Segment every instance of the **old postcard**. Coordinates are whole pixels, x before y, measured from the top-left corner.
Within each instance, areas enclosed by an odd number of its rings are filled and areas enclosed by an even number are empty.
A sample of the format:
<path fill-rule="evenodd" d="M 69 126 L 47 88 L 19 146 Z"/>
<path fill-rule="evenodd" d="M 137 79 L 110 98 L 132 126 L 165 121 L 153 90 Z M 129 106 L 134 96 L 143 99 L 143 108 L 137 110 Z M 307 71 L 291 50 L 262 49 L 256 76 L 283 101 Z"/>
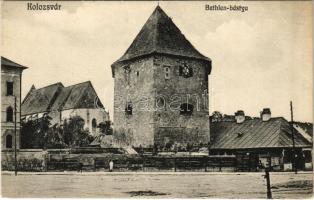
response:
<path fill-rule="evenodd" d="M 211 198 L 261 199 L 312 198 L 313 186 L 313 140 L 313 9 L 311 1 L 1 1 L 1 197 L 48 198 L 55 197 L 94 198 Z"/>

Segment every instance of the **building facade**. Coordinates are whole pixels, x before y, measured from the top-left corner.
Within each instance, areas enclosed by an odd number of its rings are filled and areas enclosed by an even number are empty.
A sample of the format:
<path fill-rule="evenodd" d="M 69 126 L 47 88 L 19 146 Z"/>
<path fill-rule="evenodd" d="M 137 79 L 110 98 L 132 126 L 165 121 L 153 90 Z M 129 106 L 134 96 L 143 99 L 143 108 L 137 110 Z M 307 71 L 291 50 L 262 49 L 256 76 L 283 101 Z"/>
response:
<path fill-rule="evenodd" d="M 112 65 L 112 73 L 114 80 L 114 138 L 123 145 L 127 145 L 147 147 L 156 145 L 161 147 L 177 145 L 181 146 L 207 144 L 209 141 L 209 128 L 208 119 L 209 115 L 208 106 L 208 76 L 211 70 L 211 60 L 198 52 L 161 8 L 158 5 L 130 46 L 123 56 Z"/>
<path fill-rule="evenodd" d="M 244 111 L 236 111 L 232 121 L 230 115 L 227 120 L 223 119 L 211 123 L 211 144 L 209 149 L 210 155 L 231 156 L 229 155 L 237 156 L 239 163 L 253 171 L 262 166 L 265 167 L 269 165 L 271 166 L 273 170 L 292 170 L 293 164 L 297 162 L 297 168 L 302 170 L 307 169 L 312 169 L 312 140 L 308 139 L 298 130 L 291 126 L 291 123 L 282 117 L 271 117 L 271 112 L 269 108 L 265 108 L 260 114 L 260 118 L 253 118 L 245 116 Z M 295 145 L 293 148 L 293 141 L 294 140 Z M 242 169 L 246 171 L 247 169 Z"/>
<path fill-rule="evenodd" d="M 108 121 L 110 120 L 108 111 L 106 111 L 90 81 L 81 83 L 65 87 L 64 87 L 62 83 L 57 83 L 41 88 L 36 89 L 34 85 L 32 87 L 22 102 L 22 120 L 34 120 L 42 117 L 46 114 L 50 116 L 52 125 L 59 124 L 63 124 L 63 122 L 71 117 L 78 116 L 85 120 L 84 128 L 89 130 L 92 135 L 96 135 L 99 134 L 98 125 L 102 122 Z"/>
<path fill-rule="evenodd" d="M 21 92 L 22 74 L 23 70 L 27 68 L 8 59 L 1 56 L 1 137 L 2 149 L 13 149 L 15 146 L 15 140 L 16 142 L 16 146 L 19 150 L 20 146 L 20 129 L 21 123 L 20 125 L 21 97 Z M 16 139 L 14 138 L 16 134 Z"/>

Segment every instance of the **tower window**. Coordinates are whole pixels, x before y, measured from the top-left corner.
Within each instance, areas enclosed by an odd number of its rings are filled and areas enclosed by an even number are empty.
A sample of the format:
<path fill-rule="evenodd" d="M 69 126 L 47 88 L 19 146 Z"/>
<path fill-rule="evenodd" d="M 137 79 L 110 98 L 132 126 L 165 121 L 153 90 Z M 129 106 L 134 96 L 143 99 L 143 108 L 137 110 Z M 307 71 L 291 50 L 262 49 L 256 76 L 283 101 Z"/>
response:
<path fill-rule="evenodd" d="M 7 96 L 13 95 L 13 82 L 9 81 L 6 82 L 7 92 Z"/>
<path fill-rule="evenodd" d="M 139 76 L 139 71 L 138 72 L 137 70 L 136 75 Z"/>
<path fill-rule="evenodd" d="M 97 121 L 94 117 L 92 120 L 92 128 L 96 128 L 97 126 Z"/>
<path fill-rule="evenodd" d="M 97 123 L 97 121 L 94 117 L 92 120 L 92 132 L 93 134 L 96 133 Z"/>
<path fill-rule="evenodd" d="M 133 108 L 132 103 L 128 102 L 130 103 L 127 103 L 125 110 L 126 115 L 132 115 L 132 112 Z"/>
<path fill-rule="evenodd" d="M 125 80 L 128 85 L 130 84 L 130 72 L 131 74 L 130 66 L 126 65 L 128 66 L 124 66 L 124 68 Z"/>
<path fill-rule="evenodd" d="M 166 67 L 168 66 L 164 67 L 165 80 L 166 79 L 170 79 L 170 67 Z"/>
<path fill-rule="evenodd" d="M 13 111 L 12 107 L 8 107 L 6 111 L 6 121 L 9 122 L 13 122 Z"/>
<path fill-rule="evenodd" d="M 193 105 L 185 103 L 184 103 L 180 105 L 180 114 L 183 115 L 192 115 L 194 107 Z"/>
<path fill-rule="evenodd" d="M 7 135 L 6 138 L 6 148 L 12 148 L 13 144 L 12 146 L 13 141 L 12 143 L 13 139 L 12 141 L 13 138 L 12 135 Z"/>

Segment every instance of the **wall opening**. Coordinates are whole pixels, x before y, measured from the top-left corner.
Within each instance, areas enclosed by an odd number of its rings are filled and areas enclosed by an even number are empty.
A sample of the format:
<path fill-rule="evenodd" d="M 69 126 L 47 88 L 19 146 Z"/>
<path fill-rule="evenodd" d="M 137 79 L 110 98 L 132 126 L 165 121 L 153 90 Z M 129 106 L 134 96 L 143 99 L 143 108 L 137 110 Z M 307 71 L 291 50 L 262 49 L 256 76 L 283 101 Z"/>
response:
<path fill-rule="evenodd" d="M 193 105 L 186 103 L 184 103 L 180 105 L 180 114 L 183 115 L 192 115 L 194 107 Z"/>
<path fill-rule="evenodd" d="M 11 106 L 9 106 L 6 111 L 6 121 L 9 122 L 13 122 L 13 110 Z"/>
<path fill-rule="evenodd" d="M 132 103 L 130 102 L 128 103 L 127 104 L 125 110 L 126 115 L 132 115 L 133 113 L 132 114 L 133 108 Z"/>
<path fill-rule="evenodd" d="M 128 85 L 130 84 L 130 75 L 131 71 L 130 66 L 127 65 L 122 68 L 124 68 L 124 72 L 125 80 Z"/>
<path fill-rule="evenodd" d="M 170 67 L 166 66 L 165 68 L 164 66 L 165 79 L 170 79 Z"/>
<path fill-rule="evenodd" d="M 7 81 L 6 84 L 7 89 L 6 87 L 7 90 L 7 96 L 12 95 L 13 95 L 13 82 L 11 81 Z"/>
<path fill-rule="evenodd" d="M 12 148 L 13 144 L 13 139 L 12 135 L 7 135 L 6 138 L 6 148 Z"/>

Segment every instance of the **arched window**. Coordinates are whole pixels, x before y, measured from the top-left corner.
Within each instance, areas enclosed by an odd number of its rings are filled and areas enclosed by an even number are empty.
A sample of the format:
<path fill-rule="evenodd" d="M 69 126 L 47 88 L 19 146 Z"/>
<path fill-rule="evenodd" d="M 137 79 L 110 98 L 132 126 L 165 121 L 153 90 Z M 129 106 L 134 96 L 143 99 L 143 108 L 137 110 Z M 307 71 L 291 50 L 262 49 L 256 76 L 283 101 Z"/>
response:
<path fill-rule="evenodd" d="M 193 105 L 185 103 L 184 103 L 180 105 L 180 114 L 183 115 L 192 115 L 194 107 Z"/>
<path fill-rule="evenodd" d="M 13 144 L 12 146 L 12 135 L 7 135 L 6 138 L 6 148 L 12 148 Z"/>
<path fill-rule="evenodd" d="M 96 128 L 97 126 L 97 121 L 94 117 L 92 120 L 92 128 Z"/>
<path fill-rule="evenodd" d="M 8 107 L 6 111 L 6 121 L 9 122 L 13 122 L 13 111 L 12 107 Z"/>

